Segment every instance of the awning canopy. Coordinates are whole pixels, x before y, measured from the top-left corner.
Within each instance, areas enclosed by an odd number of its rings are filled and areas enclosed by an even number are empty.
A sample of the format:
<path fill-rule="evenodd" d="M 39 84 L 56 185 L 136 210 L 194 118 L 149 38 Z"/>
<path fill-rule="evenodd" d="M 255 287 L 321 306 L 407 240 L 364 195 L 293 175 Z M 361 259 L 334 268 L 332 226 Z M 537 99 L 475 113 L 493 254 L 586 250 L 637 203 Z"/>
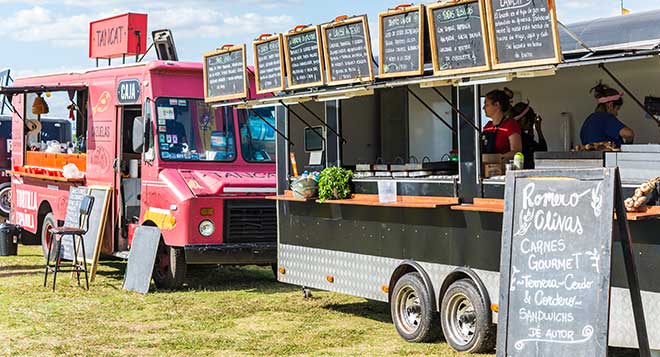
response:
<path fill-rule="evenodd" d="M 52 85 L 48 86 L 44 85 L 38 86 L 12 86 L 0 87 L 0 94 L 2 94 L 10 97 L 16 94 L 35 93 L 53 92 L 60 91 L 76 91 L 83 90 L 87 89 L 87 86 L 81 85 Z"/>
<path fill-rule="evenodd" d="M 596 19 L 567 25 L 570 31 L 577 35 L 588 47 L 597 52 L 606 51 L 624 51 L 657 49 L 660 44 L 660 10 L 636 13 L 623 16 Z M 560 28 L 560 41 L 562 51 L 567 58 L 570 53 L 583 53 L 587 51 L 562 28 Z"/>

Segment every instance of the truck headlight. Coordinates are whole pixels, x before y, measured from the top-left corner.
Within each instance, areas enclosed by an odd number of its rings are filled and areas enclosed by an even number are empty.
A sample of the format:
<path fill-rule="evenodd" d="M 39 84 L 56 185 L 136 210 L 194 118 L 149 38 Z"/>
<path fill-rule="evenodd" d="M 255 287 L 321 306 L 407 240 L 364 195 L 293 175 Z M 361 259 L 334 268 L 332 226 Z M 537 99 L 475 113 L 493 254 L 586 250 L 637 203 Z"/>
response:
<path fill-rule="evenodd" d="M 199 227 L 199 233 L 203 236 L 207 237 L 211 236 L 214 232 L 215 230 L 214 223 L 210 220 L 204 220 L 200 222 Z"/>

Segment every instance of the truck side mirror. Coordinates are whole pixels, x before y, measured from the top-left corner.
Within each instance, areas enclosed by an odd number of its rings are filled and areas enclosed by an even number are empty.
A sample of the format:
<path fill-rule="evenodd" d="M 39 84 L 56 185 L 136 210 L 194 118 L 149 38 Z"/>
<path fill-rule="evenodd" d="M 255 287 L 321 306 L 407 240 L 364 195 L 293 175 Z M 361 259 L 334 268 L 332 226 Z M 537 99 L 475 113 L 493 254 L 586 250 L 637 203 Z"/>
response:
<path fill-rule="evenodd" d="M 144 148 L 145 138 L 145 122 L 142 116 L 134 118 L 132 134 L 132 141 L 133 151 L 136 153 L 142 153 Z"/>

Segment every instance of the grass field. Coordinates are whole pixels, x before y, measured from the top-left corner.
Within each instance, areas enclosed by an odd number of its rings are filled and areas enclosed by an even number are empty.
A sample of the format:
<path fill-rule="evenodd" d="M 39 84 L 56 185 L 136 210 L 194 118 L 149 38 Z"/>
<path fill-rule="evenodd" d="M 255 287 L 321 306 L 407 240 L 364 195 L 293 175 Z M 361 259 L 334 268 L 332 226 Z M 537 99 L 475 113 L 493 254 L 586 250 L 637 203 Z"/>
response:
<path fill-rule="evenodd" d="M 141 355 L 227 355 L 355 355 L 372 356 L 395 355 L 455 355 L 446 343 L 410 344 L 400 338 L 392 325 L 387 304 L 333 293 L 314 291 L 312 298 L 304 300 L 298 287 L 277 283 L 270 268 L 216 268 L 189 272 L 189 285 L 180 292 L 158 291 L 143 295 L 121 290 L 125 262 L 117 260 L 101 261 L 98 276 L 88 292 L 78 287 L 68 273 L 59 273 L 56 293 L 42 286 L 44 259 L 38 246 L 20 246 L 18 257 L 0 257 L 0 355 Z"/>

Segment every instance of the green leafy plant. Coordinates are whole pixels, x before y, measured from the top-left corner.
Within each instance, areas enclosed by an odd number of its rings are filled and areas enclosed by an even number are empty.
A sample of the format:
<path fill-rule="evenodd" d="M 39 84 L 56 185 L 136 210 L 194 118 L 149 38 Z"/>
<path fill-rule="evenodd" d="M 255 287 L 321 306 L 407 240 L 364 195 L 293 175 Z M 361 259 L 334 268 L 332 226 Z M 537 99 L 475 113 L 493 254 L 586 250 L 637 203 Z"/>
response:
<path fill-rule="evenodd" d="M 319 199 L 322 201 L 336 199 L 345 199 L 351 197 L 350 181 L 352 180 L 353 173 L 349 170 L 339 167 L 327 167 L 320 173 L 318 182 L 319 188 Z"/>

